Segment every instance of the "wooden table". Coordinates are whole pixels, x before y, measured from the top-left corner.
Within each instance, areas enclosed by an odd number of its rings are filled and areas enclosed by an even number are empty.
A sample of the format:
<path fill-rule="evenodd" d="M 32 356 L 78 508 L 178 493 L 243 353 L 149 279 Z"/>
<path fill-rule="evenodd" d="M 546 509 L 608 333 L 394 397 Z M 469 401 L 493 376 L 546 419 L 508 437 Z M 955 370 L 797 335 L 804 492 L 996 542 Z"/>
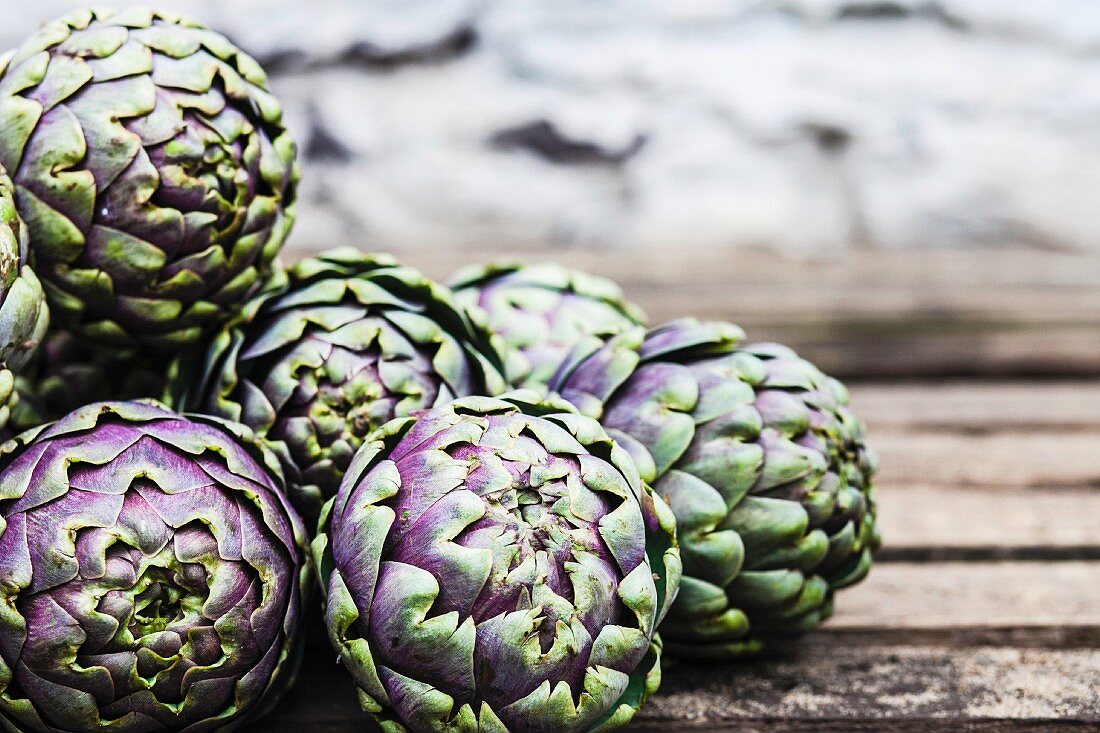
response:
<path fill-rule="evenodd" d="M 881 455 L 880 516 L 886 543 L 867 581 L 839 595 L 836 616 L 816 633 L 752 663 L 667 666 L 661 693 L 642 710 L 629 730 L 655 732 L 749 732 L 913 731 L 918 733 L 1100 730 L 1100 258 L 1066 253 L 984 250 L 970 253 L 857 253 L 814 262 L 756 253 L 558 253 L 559 260 L 616 277 L 657 322 L 688 313 L 740 322 L 755 340 L 782 340 L 852 385 L 853 401 Z M 271 718 L 253 728 L 266 733 L 372 731 L 330 649 L 315 642 L 297 686 Z M 484 252 L 415 252 L 402 258 L 441 278 L 457 264 L 516 253 L 488 249 Z"/>

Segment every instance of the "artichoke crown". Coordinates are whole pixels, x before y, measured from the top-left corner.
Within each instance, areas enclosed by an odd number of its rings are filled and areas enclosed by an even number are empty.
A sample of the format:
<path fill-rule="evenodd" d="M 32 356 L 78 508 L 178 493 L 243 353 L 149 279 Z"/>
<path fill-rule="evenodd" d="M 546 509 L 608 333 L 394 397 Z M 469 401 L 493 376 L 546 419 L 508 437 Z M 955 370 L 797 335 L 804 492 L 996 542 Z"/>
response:
<path fill-rule="evenodd" d="M 632 460 L 595 421 L 582 417 L 561 400 L 543 400 L 534 392 L 516 392 L 499 399 L 472 396 L 386 425 L 371 436 L 349 469 L 337 495 L 326 506 L 313 550 L 327 602 L 326 618 L 331 638 L 359 687 L 364 707 L 392 731 L 429 730 L 584 733 L 622 726 L 659 682 L 659 643 L 654 633 L 677 591 L 681 567 L 669 510 L 642 482 Z"/>
<path fill-rule="evenodd" d="M 451 283 L 460 301 L 468 307 L 479 307 L 486 312 L 489 325 L 516 349 L 516 357 L 508 366 L 512 384 L 535 386 L 545 385 L 577 341 L 592 337 L 608 337 L 631 327 L 645 324 L 647 318 L 640 308 L 627 300 L 618 285 L 607 279 L 548 263 L 527 265 L 501 263 L 467 268 L 455 274 Z"/>
<path fill-rule="evenodd" d="M 297 665 L 303 590 L 309 580 L 305 529 L 287 502 L 277 461 L 246 428 L 203 417 L 188 418 L 147 403 L 98 403 L 76 411 L 52 425 L 27 432 L 0 447 L 0 639 L 0 724 L 23 731 L 231 730 L 267 710 L 291 681 Z"/>
<path fill-rule="evenodd" d="M 57 321 L 95 343 L 138 344 L 172 350 L 191 343 L 228 317 L 235 304 L 258 289 L 292 224 L 297 175 L 295 147 L 282 125 L 281 111 L 258 64 L 222 36 L 177 15 L 137 8 L 120 11 L 80 10 L 44 26 L 20 47 L 0 58 L 0 160 L 15 180 L 17 205 L 30 230 L 33 263 L 42 278 Z"/>

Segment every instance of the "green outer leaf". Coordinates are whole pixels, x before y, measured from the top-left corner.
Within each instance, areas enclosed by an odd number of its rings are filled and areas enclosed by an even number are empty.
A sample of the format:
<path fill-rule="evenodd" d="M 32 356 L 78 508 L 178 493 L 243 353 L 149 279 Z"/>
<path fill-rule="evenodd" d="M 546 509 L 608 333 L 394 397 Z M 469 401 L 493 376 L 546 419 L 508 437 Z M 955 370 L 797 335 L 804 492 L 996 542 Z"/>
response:
<path fill-rule="evenodd" d="M 878 462 L 865 443 L 863 426 L 847 407 L 847 389 L 787 348 L 772 344 L 742 345 L 743 332 L 734 325 L 683 319 L 643 334 L 640 329 L 579 343 L 548 385 L 575 403 L 585 414 L 597 417 L 617 437 L 668 504 L 679 525 L 685 576 L 662 631 L 671 654 L 720 659 L 756 654 L 768 639 L 805 633 L 831 614 L 834 592 L 865 577 L 881 539 L 875 521 L 873 477 Z"/>
<path fill-rule="evenodd" d="M 49 324 L 49 314 L 42 286 L 33 270 L 26 264 L 28 256 L 28 230 L 17 213 L 14 197 L 14 187 L 5 169 L 0 165 L 0 435 L 5 430 L 12 411 L 20 401 L 14 385 L 14 374 L 22 370 L 33 357 L 44 337 Z"/>

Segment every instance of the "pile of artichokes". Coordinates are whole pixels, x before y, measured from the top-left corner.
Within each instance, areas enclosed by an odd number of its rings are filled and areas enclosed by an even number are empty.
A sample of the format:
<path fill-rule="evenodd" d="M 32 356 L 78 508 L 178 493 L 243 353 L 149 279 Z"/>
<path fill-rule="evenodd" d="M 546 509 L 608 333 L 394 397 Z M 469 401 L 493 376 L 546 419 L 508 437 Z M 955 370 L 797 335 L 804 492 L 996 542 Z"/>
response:
<path fill-rule="evenodd" d="M 876 463 L 842 385 L 779 344 L 747 344 L 738 326 L 685 319 L 649 329 L 644 313 L 608 280 L 553 265 L 497 264 L 463 270 L 446 287 L 384 255 L 339 249 L 283 268 L 276 257 L 295 221 L 297 154 L 261 67 L 224 37 L 190 20 L 163 11 L 84 11 L 51 22 L 0 60 L 0 430 L 0 726 L 9 731 L 233 731 L 262 717 L 294 682 L 313 603 L 368 715 L 392 733 L 592 733 L 624 726 L 661 683 L 661 654 L 724 660 L 758 653 L 776 639 L 806 633 L 831 614 L 835 592 L 864 578 L 879 544 L 872 479 Z"/>

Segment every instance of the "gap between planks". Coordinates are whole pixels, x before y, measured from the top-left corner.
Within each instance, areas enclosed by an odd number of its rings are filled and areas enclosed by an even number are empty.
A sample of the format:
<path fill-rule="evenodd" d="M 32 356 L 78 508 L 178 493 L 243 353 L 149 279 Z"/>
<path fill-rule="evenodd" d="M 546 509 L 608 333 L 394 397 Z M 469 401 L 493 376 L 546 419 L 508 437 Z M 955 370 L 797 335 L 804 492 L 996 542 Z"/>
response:
<path fill-rule="evenodd" d="M 891 471 L 901 484 L 928 485 L 928 475 L 953 485 L 974 485 L 994 483 L 998 486 L 1093 485 L 1100 481 L 1100 453 L 1093 442 L 1100 438 L 1100 380 L 1070 382 L 1010 382 L 996 383 L 966 382 L 899 384 L 852 384 L 852 408 L 868 426 L 870 440 L 884 455 L 882 471 Z M 991 480 L 988 473 L 968 473 L 975 465 L 990 464 L 991 458 L 997 461 L 999 480 Z M 1055 455 L 1064 467 L 1043 471 L 1044 465 Z M 939 472 L 926 472 L 930 460 L 944 466 Z"/>

